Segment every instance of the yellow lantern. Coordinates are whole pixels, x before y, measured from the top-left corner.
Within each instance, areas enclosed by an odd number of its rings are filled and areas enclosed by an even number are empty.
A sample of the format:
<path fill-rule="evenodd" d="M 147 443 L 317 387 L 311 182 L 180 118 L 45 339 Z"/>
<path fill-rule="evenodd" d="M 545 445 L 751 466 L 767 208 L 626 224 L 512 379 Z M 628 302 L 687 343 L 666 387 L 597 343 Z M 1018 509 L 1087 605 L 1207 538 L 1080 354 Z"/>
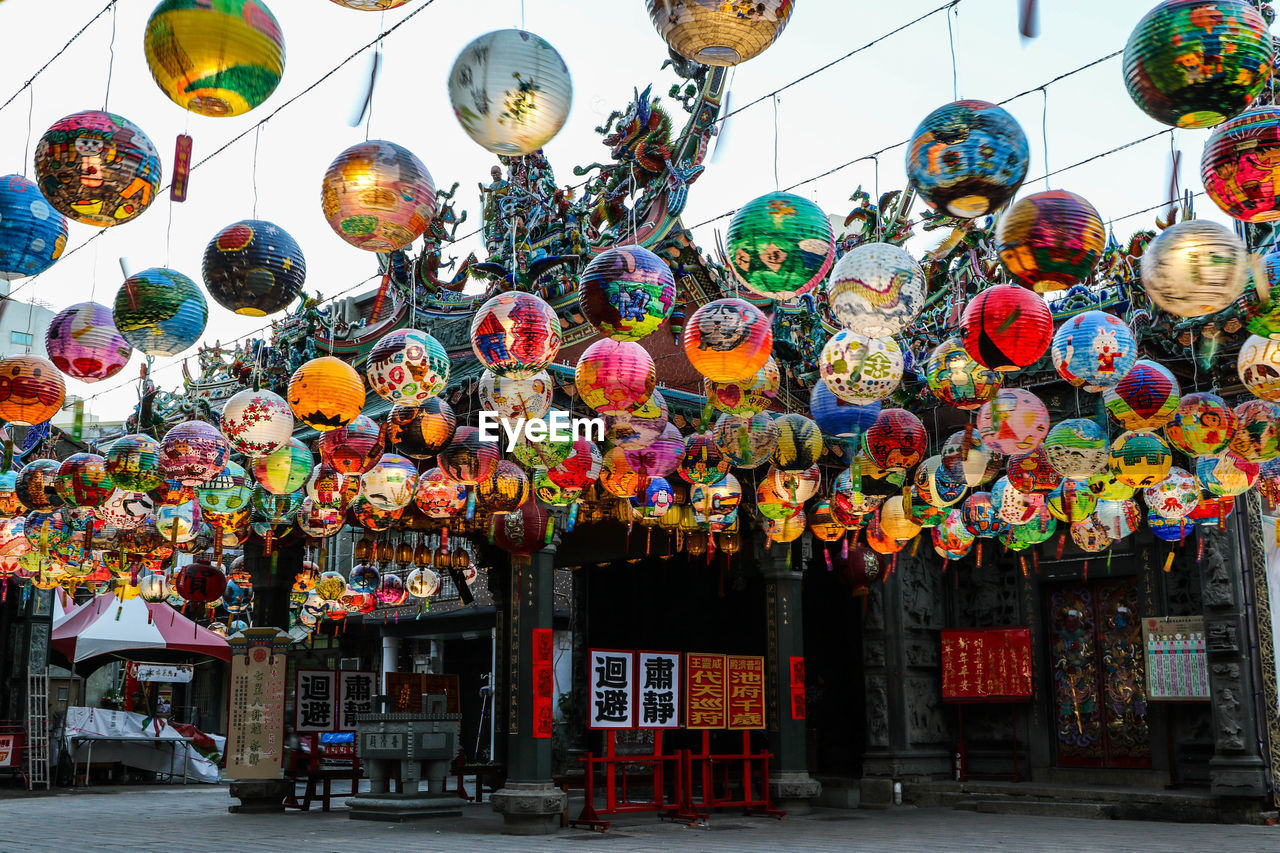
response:
<path fill-rule="evenodd" d="M 313 428 L 323 432 L 345 426 L 361 413 L 365 400 L 365 385 L 358 372 L 340 359 L 330 356 L 324 356 L 305 362 L 291 377 L 288 387 L 288 401 L 296 417 Z"/>
<path fill-rule="evenodd" d="M 680 55 L 706 65 L 733 66 L 756 57 L 770 47 L 786 26 L 795 7 L 794 0 L 760 0 L 756 2 L 724 2 L 720 0 L 647 0 L 647 6 L 652 22 L 671 49 Z"/>

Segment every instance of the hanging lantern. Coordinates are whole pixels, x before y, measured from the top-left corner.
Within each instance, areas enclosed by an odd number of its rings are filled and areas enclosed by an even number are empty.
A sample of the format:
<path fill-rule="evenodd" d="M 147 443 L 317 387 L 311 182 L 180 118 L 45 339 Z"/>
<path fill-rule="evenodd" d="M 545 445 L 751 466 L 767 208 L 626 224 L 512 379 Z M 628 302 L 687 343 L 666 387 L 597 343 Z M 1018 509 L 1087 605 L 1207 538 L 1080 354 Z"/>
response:
<path fill-rule="evenodd" d="M 818 365 L 822 381 L 840 400 L 857 405 L 866 405 L 887 397 L 900 385 L 904 367 L 903 353 L 893 338 L 866 338 L 846 330 L 841 330 L 827 341 L 819 358 Z"/>
<path fill-rule="evenodd" d="M 397 520 L 402 516 L 404 510 L 383 510 L 373 506 L 369 501 L 362 496 L 358 496 L 348 505 L 347 512 L 351 522 L 373 532 L 385 531 Z M 362 559 L 357 555 L 356 559 Z"/>
<path fill-rule="evenodd" d="M 1158 121 L 1168 125 L 1187 128 L 1212 127 L 1247 108 L 1264 89 L 1271 74 L 1273 49 L 1267 22 L 1257 8 L 1246 0 L 1164 0 L 1141 19 L 1128 38 L 1123 55 L 1124 77 L 1129 94 L 1139 108 Z"/>
<path fill-rule="evenodd" d="M 999 218 L 996 233 L 996 244 L 1002 264 L 1012 277 L 1022 285 L 1039 293 L 1065 289 L 1089 277 L 1104 248 L 1106 231 L 1098 211 L 1083 197 L 1064 190 L 1050 190 L 1024 196 Z"/>
<path fill-rule="evenodd" d="M 304 498 L 295 517 L 295 522 L 302 533 L 309 537 L 319 539 L 335 534 L 342 526 L 344 519 L 344 513 L 339 509 L 318 506 L 311 498 Z"/>
<path fill-rule="evenodd" d="M 1161 481 L 1144 489 L 1143 496 L 1147 506 L 1153 512 L 1166 519 L 1181 519 L 1190 514 L 1199 502 L 1200 488 L 1194 476 L 1185 470 L 1176 466 L 1170 468 L 1168 475 Z"/>
<path fill-rule="evenodd" d="M 224 405 L 220 422 L 221 430 L 234 452 L 253 458 L 270 455 L 282 447 L 291 437 L 294 426 L 294 417 L 286 401 L 271 391 L 247 389 L 232 396 Z"/>
<path fill-rule="evenodd" d="M 1050 429 L 1048 411 L 1038 397 L 1024 389 L 1001 389 L 995 398 L 981 407 L 977 417 L 977 427 L 983 443 L 998 452 L 1009 454 L 1024 453 L 1040 445 Z"/>
<path fill-rule="evenodd" d="M 1253 265 L 1253 274 L 1246 285 L 1245 295 L 1236 303 L 1244 317 L 1248 330 L 1255 335 L 1280 341 L 1280 251 L 1273 250 L 1262 256 L 1261 260 Z"/>
<path fill-rule="evenodd" d="M 717 420 L 712 433 L 714 443 L 732 467 L 755 468 L 771 457 L 778 445 L 779 428 L 773 418 L 765 413 L 748 417 L 723 415 Z"/>
<path fill-rule="evenodd" d="M 496 445 L 482 441 L 479 430 L 473 427 L 463 426 L 456 430 L 450 442 L 438 455 L 439 465 L 447 475 L 457 482 L 466 485 L 474 485 L 490 477 L 499 459 L 499 453 Z"/>
<path fill-rule="evenodd" d="M 1250 267 L 1246 244 L 1225 226 L 1205 220 L 1187 220 L 1169 226 L 1153 239 L 1142 254 L 1141 277 L 1143 289 L 1156 306 L 1178 317 L 1198 317 L 1218 312 L 1228 307 L 1243 293 Z"/>
<path fill-rule="evenodd" d="M 807 524 L 806 514 L 802 511 L 798 511 L 795 515 L 782 519 L 766 519 L 764 525 L 766 536 L 774 542 L 785 543 L 793 542 L 801 536 L 805 531 Z M 728 535 L 736 538 L 737 534 L 731 534 L 721 533 L 722 542 Z M 734 538 L 729 540 L 736 546 L 740 540 Z M 734 546 L 734 551 L 738 550 Z"/>
<path fill-rule="evenodd" d="M 820 467 L 816 464 L 805 470 L 791 472 L 772 468 L 766 477 L 772 484 L 774 491 L 787 503 L 798 505 L 805 503 L 817 494 L 822 482 L 822 477 Z"/>
<path fill-rule="evenodd" d="M 285 495 L 295 492 L 303 486 L 313 467 L 313 459 L 310 451 L 300 440 L 291 438 L 276 451 L 265 456 L 252 459 L 252 470 L 255 481 L 269 493 L 277 495 Z"/>
<path fill-rule="evenodd" d="M 528 155 L 540 149 L 557 134 L 567 119 L 572 102 L 573 88 L 569 71 L 561 56 L 547 41 L 532 33 L 517 29 L 505 29 L 482 35 L 466 45 L 455 60 L 448 79 L 449 96 L 455 115 L 465 132 L 477 143 L 490 152 L 501 155 Z"/>
<path fill-rule="evenodd" d="M 653 394 L 656 384 L 656 369 L 651 355 L 638 343 L 602 338 L 591 345 L 580 355 L 575 370 L 575 384 L 579 395 L 584 403 L 599 413 L 606 414 L 632 411 L 644 404 Z"/>
<path fill-rule="evenodd" d="M 92 110 L 67 116 L 56 123 L 41 137 L 35 152 L 35 168 L 40 189 L 48 203 L 69 218 L 87 225 L 108 227 L 132 220 L 146 210 L 159 190 L 162 177 L 160 158 L 155 146 L 140 128 L 118 115 Z"/>
<path fill-rule="evenodd" d="M 374 508 L 385 511 L 394 511 L 407 506 L 413 497 L 418 475 L 416 467 L 412 461 L 404 457 L 392 454 L 384 454 L 377 463 L 361 476 L 361 488 L 360 493 Z"/>
<path fill-rule="evenodd" d="M 1007 477 L 1000 477 L 993 483 L 990 493 L 991 502 L 1000 521 L 1007 525 L 1018 525 L 1026 523 L 1033 517 L 1041 502 L 1037 496 L 1021 492 L 1011 486 Z"/>
<path fill-rule="evenodd" d="M 200 532 L 203 521 L 201 510 L 196 499 L 179 504 L 163 505 L 157 506 L 155 514 L 156 528 L 164 543 L 180 545 L 190 542 L 195 539 Z"/>
<path fill-rule="evenodd" d="M 594 442 L 584 438 L 580 438 L 573 441 L 573 449 L 565 459 L 547 471 L 547 478 L 560 488 L 575 491 L 585 488 L 600 477 L 603 461 L 601 452 Z"/>
<path fill-rule="evenodd" d="M 538 296 L 518 291 L 508 291 L 492 297 L 475 313 L 470 332 L 473 351 L 483 365 L 498 375 L 518 379 L 529 378 L 543 370 L 554 360 L 561 346 L 561 323 L 554 309 Z"/>
<path fill-rule="evenodd" d="M 817 539 L 826 542 L 834 542 L 839 540 L 846 534 L 846 528 L 837 522 L 833 515 L 830 503 L 826 500 L 817 502 L 808 514 L 809 529 Z"/>
<path fill-rule="evenodd" d="M 661 436 L 668 426 L 669 411 L 665 399 L 660 392 L 655 390 L 648 400 L 633 411 L 609 414 L 605 416 L 605 438 L 614 444 L 628 450 L 640 449 L 651 444 Z"/>
<path fill-rule="evenodd" d="M 835 266 L 825 286 L 828 302 L 837 321 L 845 328 L 864 337 L 885 337 L 899 334 L 917 317 L 924 306 L 927 284 L 923 269 L 905 249 L 886 243 L 865 243 L 847 251 Z"/>
<path fill-rule="evenodd" d="M 316 444 L 322 460 L 325 464 L 345 475 L 360 474 L 372 467 L 380 456 L 381 430 L 377 423 L 362 414 L 356 416 L 348 425 L 321 433 Z"/>
<path fill-rule="evenodd" d="M 689 483 L 697 483 L 712 484 L 720 482 L 729 472 L 730 462 L 712 435 L 703 433 L 689 435 L 685 441 L 685 449 L 678 467 L 681 477 Z"/>
<path fill-rule="evenodd" d="M 1025 178 L 1029 164 L 1029 143 L 1019 123 L 1002 107 L 980 100 L 962 100 L 943 105 L 929 114 L 915 130 L 907 147 L 906 170 L 910 183 L 929 206 L 957 217 L 971 219 L 993 213 L 1013 197 Z"/>
<path fill-rule="evenodd" d="M 748 415 L 760 413 L 770 408 L 776 398 L 780 383 L 780 373 L 776 360 L 771 356 L 760 370 L 750 380 L 732 380 L 725 382 L 717 382 L 704 378 L 703 383 L 704 394 L 715 408 L 722 413 L 738 415 Z"/>
<path fill-rule="evenodd" d="M 138 434 L 124 436 L 112 443 L 106 454 L 106 472 L 112 485 L 127 492 L 145 492 L 160 486 L 165 479 L 160 469 L 160 444 L 149 436 Z"/>
<path fill-rule="evenodd" d="M 439 468 L 432 468 L 419 476 L 412 500 L 428 518 L 444 519 L 460 515 L 465 509 L 467 501 L 467 488 L 453 480 Z"/>
<path fill-rule="evenodd" d="M 637 341 L 656 331 L 670 315 L 676 304 L 677 288 L 670 266 L 659 256 L 638 244 L 611 247 L 598 255 L 587 266 L 580 277 L 578 299 L 583 316 L 601 335 L 620 341 Z"/>
<path fill-rule="evenodd" d="M 1253 399 L 1239 404 L 1232 413 L 1238 426 L 1230 443 L 1231 449 L 1251 462 L 1267 462 L 1280 456 L 1280 405 L 1269 401 Z"/>
<path fill-rule="evenodd" d="M 1064 478 L 1061 483 L 1046 496 L 1045 503 L 1048 510 L 1056 520 L 1067 523 L 1072 523 L 1087 517 L 1095 510 L 1098 500 L 1087 483 L 1076 479 Z"/>
<path fill-rule="evenodd" d="M 386 417 L 387 439 L 398 453 L 413 459 L 423 459 L 432 455 L 447 444 L 455 431 L 456 417 L 451 406 L 440 397 L 425 400 L 419 407 L 394 406 Z"/>
<path fill-rule="evenodd" d="M 249 112 L 270 97 L 282 77 L 285 59 L 285 44 L 279 23 L 262 0 L 162 0 L 147 22 L 144 40 L 147 63 L 156 84 L 173 102 L 194 113 L 210 117 L 235 116 Z"/>
<path fill-rule="evenodd" d="M 405 588 L 412 597 L 426 599 L 438 593 L 441 585 L 439 575 L 430 568 L 421 568 L 411 571 L 405 582 Z"/>
<path fill-rule="evenodd" d="M 312 469 L 303 487 L 304 494 L 318 506 L 324 509 L 344 509 L 347 491 L 346 478 L 341 473 L 321 462 Z"/>
<path fill-rule="evenodd" d="M 365 402 L 365 386 L 357 371 L 345 362 L 333 356 L 323 356 L 307 361 L 294 372 L 288 384 L 288 402 L 298 420 L 321 432 L 345 426 L 360 414 Z"/>
<path fill-rule="evenodd" d="M 49 360 L 37 355 L 16 355 L 0 359 L 0 418 L 12 425 L 34 426 L 49 420 L 60 410 L 65 399 L 65 383 L 60 372 Z"/>
<path fill-rule="evenodd" d="M 1238 373 L 1245 387 L 1258 398 L 1280 403 L 1280 342 L 1252 335 L 1241 346 L 1237 360 Z M 0 377 L 4 374 L 3 366 L 4 362 L 0 361 Z"/>
<path fill-rule="evenodd" d="M 1026 453 L 1010 456 L 1007 462 L 1007 476 L 1010 486 L 1024 494 L 1045 494 L 1057 487 L 1064 476 L 1052 465 L 1047 447 L 1042 445 Z"/>
<path fill-rule="evenodd" d="M 543 370 L 527 378 L 515 379 L 499 376 L 486 368 L 481 376 L 478 389 L 481 404 L 485 410 L 497 414 L 500 418 L 514 420 L 521 419 L 525 420 L 541 418 L 548 412 L 551 406 L 554 384 L 548 372 Z"/>
<path fill-rule="evenodd" d="M 974 536 L 980 538 L 995 538 L 1002 534 L 1008 525 L 1000 517 L 990 492 L 973 492 L 965 501 L 962 508 L 962 516 L 966 529 Z"/>
<path fill-rule="evenodd" d="M 1100 472 L 1106 467 L 1109 454 L 1107 430 L 1095 421 L 1084 418 L 1066 419 L 1052 427 L 1044 441 L 1044 448 L 1049 462 L 1058 473 L 1066 478 L 1085 479 Z"/>
<path fill-rule="evenodd" d="M 977 363 L 968 353 L 957 338 L 951 338 L 942 342 L 931 352 L 925 368 L 925 377 L 930 390 L 939 401 L 946 405 L 965 410 L 975 409 L 993 398 L 1000 389 L 1002 381 L 1001 374 Z"/>
<path fill-rule="evenodd" d="M 149 496 L 153 498 L 157 505 L 175 505 L 195 500 L 196 496 L 195 486 L 185 485 L 174 479 L 166 479 L 156 488 L 148 491 Z"/>
<path fill-rule="evenodd" d="M 14 174 L 0 177 L 0 280 L 10 280 L 38 274 L 52 266 L 61 256 L 65 249 L 68 235 L 67 220 L 47 203 L 36 185 L 21 175 Z"/>
<path fill-rule="evenodd" d="M 961 430 L 949 436 L 942 449 L 942 468 L 952 480 L 965 483 L 968 487 L 975 487 L 991 480 L 999 469 L 1001 458 L 1000 454 L 994 452 L 983 443 L 976 430 Z"/>
<path fill-rule="evenodd" d="M 207 323 L 208 307 L 202 291 L 189 277 L 170 269 L 152 268 L 129 276 L 116 294 L 111 318 L 119 334 L 131 345 L 148 356 L 173 356 L 188 348 L 198 340 Z"/>
<path fill-rule="evenodd" d="M 199 486 L 219 474 L 227 464 L 230 448 L 228 441 L 214 426 L 201 421 L 186 421 L 170 429 L 160 443 L 160 462 L 161 470 L 165 476 L 188 486 Z"/>
<path fill-rule="evenodd" d="M 1154 536 L 1164 541 L 1179 542 L 1185 539 L 1195 528 L 1195 522 L 1187 518 L 1167 519 L 1150 510 L 1147 515 L 1148 527 Z"/>
<path fill-rule="evenodd" d="M 306 278 L 306 264 L 301 249 L 291 235 L 273 223 L 260 220 L 242 220 L 224 228 L 209 243 L 204 253 L 202 270 L 205 287 L 216 302 L 237 314 L 260 317 L 278 312 L 286 308 L 300 293 Z"/>
<path fill-rule="evenodd" d="M 569 506 L 579 500 L 582 490 L 578 489 L 562 487 L 550 479 L 548 472 L 541 470 L 535 470 L 531 487 L 533 495 L 536 499 L 546 505 L 553 506 Z M 631 494 L 635 494 L 634 488 Z"/>
<path fill-rule="evenodd" d="M 649 479 L 645 487 L 637 499 L 642 515 L 642 519 L 651 523 L 665 516 L 674 505 L 674 496 L 671 484 L 663 477 L 657 476 Z"/>
<path fill-rule="evenodd" d="M 669 423 L 659 438 L 642 448 L 628 450 L 624 451 L 628 466 L 643 477 L 664 477 L 676 470 L 685 449 L 684 439 L 678 428 Z"/>
<path fill-rule="evenodd" d="M 1101 528 L 1112 543 L 1120 541 L 1130 535 L 1141 525 L 1142 513 L 1135 500 L 1108 501 L 1110 500 L 1099 501 L 1091 520 Z"/>
<path fill-rule="evenodd" d="M 936 554 L 948 560 L 959 560 L 966 556 L 972 548 L 975 538 L 964 524 L 962 511 L 958 509 L 949 509 L 941 522 L 932 529 L 931 538 Z"/>
<path fill-rule="evenodd" d="M 839 439 L 848 439 L 862 434 L 874 423 L 881 411 L 881 403 L 877 401 L 864 405 L 856 405 L 845 401 L 838 397 L 829 389 L 823 380 L 813 384 L 810 395 L 810 414 L 824 433 Z"/>
<path fill-rule="evenodd" d="M 943 464 L 943 458 L 940 454 L 925 459 L 916 470 L 914 480 L 916 492 L 929 505 L 940 508 L 952 505 L 962 497 L 967 489 L 967 483 L 961 478 L 955 477 Z"/>
<path fill-rule="evenodd" d="M 1172 418 L 1165 427 L 1166 438 L 1174 448 L 1190 456 L 1215 454 L 1228 447 L 1237 429 L 1237 419 L 1235 414 L 1222 398 L 1212 393 L 1193 393 L 1182 397 Z"/>
<path fill-rule="evenodd" d="M 692 366 L 705 377 L 716 382 L 749 380 L 765 366 L 772 353 L 773 333 L 770 321 L 758 308 L 742 299 L 731 297 L 708 302 L 695 311 L 684 331 L 683 348 Z"/>
<path fill-rule="evenodd" d="M 107 476 L 105 460 L 102 456 L 90 453 L 76 453 L 67 457 L 59 466 L 55 480 L 55 488 L 63 503 L 71 507 L 98 507 L 104 502 L 112 490 L 112 486 Z"/>
<path fill-rule="evenodd" d="M 601 486 L 610 494 L 620 498 L 630 498 L 636 495 L 641 485 L 642 476 L 628 465 L 625 452 L 622 448 L 614 447 L 606 451 L 602 457 L 602 466 L 599 479 Z"/>
<path fill-rule="evenodd" d="M 1232 450 L 1228 450 L 1217 456 L 1203 456 L 1196 459 L 1195 476 L 1201 487 L 1214 496 L 1233 496 L 1242 494 L 1252 487 L 1259 477 L 1260 467 L 1258 463 L 1249 461 Z"/>
<path fill-rule="evenodd" d="M 399 575 L 389 572 L 381 574 L 380 583 L 374 594 L 377 602 L 386 606 L 399 606 L 407 600 L 408 592 L 405 583 Z"/>
<path fill-rule="evenodd" d="M 110 310 L 97 302 L 84 302 L 70 306 L 57 314 L 50 323 L 45 334 L 45 345 L 49 358 L 63 373 L 89 383 L 112 377 L 123 368 L 132 354 L 132 348 L 115 328 Z"/>
<path fill-rule="evenodd" d="M 1094 391 L 1113 386 L 1123 378 L 1136 362 L 1138 354 L 1137 343 L 1130 328 L 1118 318 L 1105 312 L 1093 310 L 1079 314 L 1064 322 L 1054 334 L 1051 351 L 1054 364 L 1059 374 L 1072 385 Z"/>
<path fill-rule="evenodd" d="M 361 11 L 383 11 L 403 6 L 411 0 L 333 0 L 331 1 L 350 9 Z"/>
<path fill-rule="evenodd" d="M 1011 371 L 1030 366 L 1039 360 L 1049 346 L 1053 333 L 1053 319 L 1047 304 L 1041 296 L 1024 288 L 1013 285 L 995 285 L 983 290 L 968 303 L 960 320 L 960 334 L 963 347 L 979 364 L 992 370 Z"/>
<path fill-rule="evenodd" d="M 1087 481 L 1090 491 L 1100 500 L 1121 500 L 1130 498 L 1134 494 L 1135 488 L 1121 481 L 1111 471 L 1107 470 L 1091 477 Z"/>
<path fill-rule="evenodd" d="M 739 209 L 731 220 L 726 237 L 726 249 L 730 270 L 741 284 L 756 295 L 785 302 L 809 291 L 826 278 L 835 260 L 834 232 L 827 216 L 814 202 L 799 196 L 783 192 L 773 192 L 756 198 Z"/>
<path fill-rule="evenodd" d="M 1140 359 L 1124 378 L 1112 388 L 1105 390 L 1103 396 L 1105 405 L 1112 418 L 1129 430 L 1154 430 L 1165 426 L 1173 417 L 1180 403 L 1181 397 L 1178 382 L 1169 370 L 1156 362 Z"/>
<path fill-rule="evenodd" d="M 807 470 L 817 463 L 823 452 L 823 444 L 821 432 L 815 422 L 800 414 L 788 413 L 774 419 L 778 434 L 777 443 L 771 457 L 773 464 L 783 472 L 795 472 Z"/>
<path fill-rule="evenodd" d="M 547 511 L 535 501 L 529 500 L 512 512 L 502 513 L 495 513 L 492 519 L 491 538 L 497 546 L 516 555 L 529 555 L 545 547 L 552 521 Z"/>
<path fill-rule="evenodd" d="M 924 426 L 917 416 L 901 408 L 889 408 L 883 410 L 864 435 L 863 444 L 868 458 L 880 469 L 905 471 L 916 466 L 923 458 L 928 445 L 928 436 Z"/>
<path fill-rule="evenodd" d="M 489 478 L 476 485 L 477 501 L 489 511 L 511 511 L 527 501 L 530 495 L 530 482 L 524 471 L 517 464 L 504 460 L 500 460 Z M 460 514 L 460 510 L 465 508 L 465 487 L 458 486 L 463 495 L 463 507 L 450 514 Z"/>
<path fill-rule="evenodd" d="M 225 591 L 227 580 L 225 574 L 216 567 L 204 562 L 194 562 L 180 569 L 173 590 L 184 599 L 197 604 L 206 604 L 220 599 Z"/>
<path fill-rule="evenodd" d="M 355 247 L 373 252 L 387 252 L 404 249 L 424 233 L 436 210 L 436 189 L 430 173 L 419 158 L 402 145 L 383 140 L 368 140 L 346 148 L 329 166 L 322 184 L 321 203 L 324 217 L 338 236 Z"/>
<path fill-rule="evenodd" d="M 450 362 L 448 354 L 436 338 L 426 333 L 411 329 L 399 329 L 382 337 L 370 351 L 366 366 L 366 375 L 370 387 L 382 398 L 394 404 L 416 405 L 444 391 L 448 383 L 450 371 Z"/>
<path fill-rule="evenodd" d="M 733 519 L 741 502 L 742 492 L 740 483 L 733 474 L 728 474 L 721 482 L 712 485 L 697 483 L 690 487 L 690 505 L 692 506 L 695 520 L 700 524 L 729 524 Z"/>
<path fill-rule="evenodd" d="M 1143 488 L 1154 485 L 1165 479 L 1171 469 L 1172 457 L 1169 449 L 1162 438 L 1155 433 L 1146 431 L 1131 431 L 1123 434 L 1113 443 L 1107 467 L 1115 478 L 1126 485 L 1136 488 Z"/>
<path fill-rule="evenodd" d="M 651 20 L 672 51 L 701 64 L 716 66 L 734 66 L 758 56 L 771 46 L 785 28 L 794 10 L 794 0 L 761 0 L 746 6 L 727 4 L 718 0 L 645 0 Z"/>
<path fill-rule="evenodd" d="M 1273 154 L 1280 146 L 1280 110 L 1273 106 L 1261 106 L 1247 110 L 1215 127 L 1204 147 L 1201 162 L 1201 175 L 1207 193 L 1219 208 L 1234 219 L 1246 222 L 1259 223 L 1280 220 L 1280 202 L 1277 198 L 1274 186 L 1280 175 L 1280 164 L 1275 163 Z"/>

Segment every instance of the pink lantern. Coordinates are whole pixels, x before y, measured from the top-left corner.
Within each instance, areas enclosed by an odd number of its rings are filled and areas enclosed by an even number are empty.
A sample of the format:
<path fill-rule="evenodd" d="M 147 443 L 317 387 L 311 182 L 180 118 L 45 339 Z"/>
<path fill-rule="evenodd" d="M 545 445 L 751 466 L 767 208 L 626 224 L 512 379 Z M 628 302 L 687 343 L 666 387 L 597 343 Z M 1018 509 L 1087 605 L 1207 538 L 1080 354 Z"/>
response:
<path fill-rule="evenodd" d="M 362 474 L 371 468 L 381 456 L 381 428 L 372 419 L 362 414 L 343 427 L 321 433 L 317 445 L 323 462 L 343 474 Z"/>
<path fill-rule="evenodd" d="M 112 313 L 107 306 L 94 302 L 83 302 L 71 306 L 58 313 L 46 329 L 45 342 L 48 356 L 58 369 L 69 376 L 91 383 L 113 376 L 125 366 L 132 353 L 132 348 L 116 329 Z"/>
<path fill-rule="evenodd" d="M 216 477 L 226 466 L 230 452 L 229 441 L 213 425 L 200 421 L 188 421 L 171 428 L 160 443 L 160 466 L 166 477 L 187 486 L 198 486 Z"/>
<path fill-rule="evenodd" d="M 1049 416 L 1046 406 L 1032 393 L 1022 389 L 1005 388 L 1000 390 L 994 399 L 986 403 L 979 409 L 977 424 L 982 441 L 988 447 L 998 452 L 1011 455 L 1025 453 L 1041 445 L 1049 429 Z"/>
<path fill-rule="evenodd" d="M 579 358 L 575 370 L 575 385 L 584 403 L 601 414 L 622 413 L 633 411 L 649 400 L 656 386 L 656 369 L 651 355 L 638 343 L 602 338 L 586 349 Z"/>
<path fill-rule="evenodd" d="M 685 447 L 683 436 L 675 425 L 668 424 L 659 438 L 643 448 L 625 451 L 625 456 L 629 467 L 638 473 L 648 477 L 663 477 L 675 470 L 684 453 Z"/>

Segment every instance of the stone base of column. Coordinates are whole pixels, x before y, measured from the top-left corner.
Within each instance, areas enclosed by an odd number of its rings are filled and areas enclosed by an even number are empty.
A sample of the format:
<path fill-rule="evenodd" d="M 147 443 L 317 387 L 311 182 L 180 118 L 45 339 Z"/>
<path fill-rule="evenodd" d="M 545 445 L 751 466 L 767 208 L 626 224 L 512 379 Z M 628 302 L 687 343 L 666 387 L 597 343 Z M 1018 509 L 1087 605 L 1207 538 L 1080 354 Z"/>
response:
<path fill-rule="evenodd" d="M 402 823 L 415 820 L 462 816 L 461 801 L 455 794 L 432 794 L 424 792 L 413 792 L 404 794 L 384 793 L 362 793 L 344 802 L 349 809 L 349 818 L 355 820 L 366 820 Z"/>
<path fill-rule="evenodd" d="M 230 782 L 229 789 L 230 796 L 240 800 L 240 804 L 228 806 L 228 811 L 232 813 L 247 814 L 275 813 L 284 811 L 284 799 L 291 791 L 291 783 L 283 779 L 271 780 L 246 780 Z"/>
<path fill-rule="evenodd" d="M 901 751 L 869 753 L 863 760 L 864 777 L 883 777 L 891 779 L 943 779 L 952 778 L 954 756 L 950 751 L 938 749 L 910 749 Z"/>
<path fill-rule="evenodd" d="M 502 814 L 504 821 L 502 834 L 517 835 L 543 835 L 554 834 L 559 830 L 568 799 L 565 793 L 548 782 L 508 782 L 505 787 L 490 796 L 494 811 Z"/>
<path fill-rule="evenodd" d="M 1225 797 L 1264 797 L 1267 791 L 1263 759 L 1257 756 L 1244 756 L 1238 757 L 1214 756 L 1209 762 L 1211 786 L 1211 792 L 1214 796 Z"/>
<path fill-rule="evenodd" d="M 774 807 L 784 810 L 790 815 L 802 815 L 810 813 L 814 802 L 822 793 L 822 784 L 803 772 L 798 773 L 781 773 L 771 776 L 768 781 L 770 792 Z"/>

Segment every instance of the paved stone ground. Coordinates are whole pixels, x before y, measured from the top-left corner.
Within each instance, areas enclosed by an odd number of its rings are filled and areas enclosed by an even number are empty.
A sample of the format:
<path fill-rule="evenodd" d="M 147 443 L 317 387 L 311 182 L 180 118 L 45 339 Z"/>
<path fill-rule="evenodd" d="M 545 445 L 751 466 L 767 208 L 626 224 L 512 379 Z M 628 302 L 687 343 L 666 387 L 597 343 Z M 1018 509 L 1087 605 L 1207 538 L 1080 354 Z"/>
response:
<path fill-rule="evenodd" d="M 0 799 L 0 851 L 42 851 L 74 853 L 81 851 L 184 851 L 222 853 L 245 851 L 293 851 L 347 853 L 437 850 L 453 853 L 568 850 L 657 851 L 873 851 L 877 853 L 941 853 L 945 851 L 1009 851 L 1013 853 L 1046 853 L 1230 851 L 1234 853 L 1275 853 L 1280 850 L 1280 827 L 1174 824 L 989 815 L 938 808 L 846 811 L 824 810 L 783 821 L 725 813 L 713 817 L 706 828 L 659 822 L 650 816 L 633 816 L 606 834 L 571 829 L 543 839 L 499 836 L 500 821 L 487 804 L 466 806 L 463 818 L 398 825 L 349 820 L 344 809 L 253 816 L 228 814 L 226 807 L 232 802 L 224 786 L 97 788 L 90 791 Z"/>

